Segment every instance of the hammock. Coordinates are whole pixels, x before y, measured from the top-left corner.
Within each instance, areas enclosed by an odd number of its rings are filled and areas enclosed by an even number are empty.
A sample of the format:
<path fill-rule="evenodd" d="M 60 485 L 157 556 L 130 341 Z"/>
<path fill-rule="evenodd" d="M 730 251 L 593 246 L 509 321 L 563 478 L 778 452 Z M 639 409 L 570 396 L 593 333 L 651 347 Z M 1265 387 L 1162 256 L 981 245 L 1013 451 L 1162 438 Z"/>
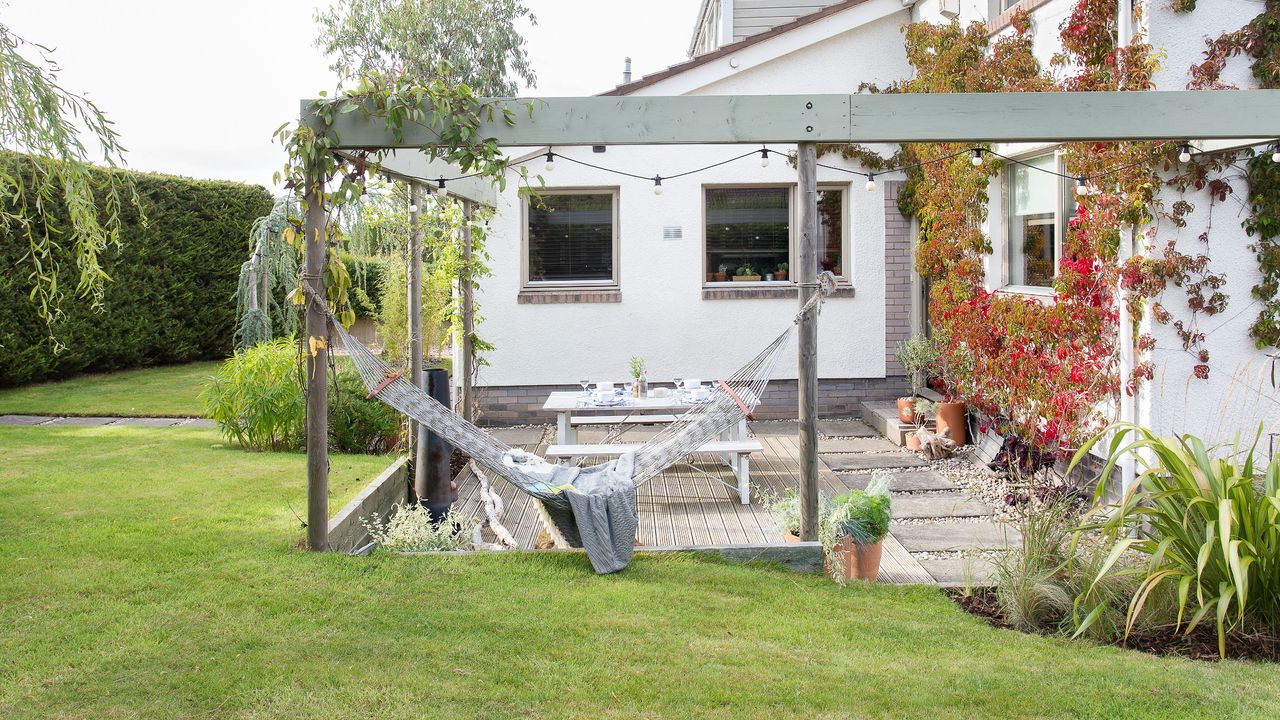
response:
<path fill-rule="evenodd" d="M 834 276 L 824 272 L 819 276 L 818 289 L 781 334 L 731 376 L 715 384 L 707 401 L 695 405 L 634 451 L 612 461 L 585 468 L 555 464 L 505 444 L 435 400 L 348 333 L 305 283 L 306 294 L 326 315 L 371 395 L 420 423 L 541 503 L 548 519 L 569 546 L 585 548 L 597 573 L 620 570 L 630 562 L 637 527 L 635 489 L 748 417 L 761 400 L 777 362 L 797 324 L 810 310 L 816 311 L 835 286 Z"/>

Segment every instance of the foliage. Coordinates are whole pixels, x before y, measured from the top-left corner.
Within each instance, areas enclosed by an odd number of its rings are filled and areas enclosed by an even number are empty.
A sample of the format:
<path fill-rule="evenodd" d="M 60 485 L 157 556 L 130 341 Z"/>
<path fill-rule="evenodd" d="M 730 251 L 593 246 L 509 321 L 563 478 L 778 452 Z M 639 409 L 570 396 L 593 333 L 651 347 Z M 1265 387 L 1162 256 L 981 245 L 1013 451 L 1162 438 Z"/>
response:
<path fill-rule="evenodd" d="M 378 318 L 382 311 L 382 301 L 387 275 L 391 270 L 392 262 L 386 258 L 355 255 L 349 252 L 341 252 L 339 257 L 351 278 L 350 302 L 356 318 Z"/>
<path fill-rule="evenodd" d="M 1252 288 L 1252 296 L 1262 303 L 1262 309 L 1249 330 L 1258 347 L 1280 347 L 1280 163 L 1274 163 L 1266 152 L 1248 158 L 1246 176 L 1249 188 L 1250 215 L 1244 224 L 1247 233 L 1256 239 L 1251 246 L 1257 258 L 1261 276 L 1259 283 Z"/>
<path fill-rule="evenodd" d="M 271 209 L 271 196 L 259 186 L 94 168 L 91 173 L 95 187 L 110 185 L 136 187 L 138 202 L 121 206 L 121 231 L 129 240 L 118 251 L 99 257 L 100 266 L 114 281 L 103 286 L 100 300 L 69 295 L 61 302 L 57 319 L 50 326 L 30 298 L 40 292 L 24 269 L 26 247 L 17 241 L 0 245 L 0 386 L 10 386 L 91 371 L 96 372 L 224 357 L 231 351 L 236 320 L 233 298 L 245 239 L 254 220 Z M 2 201 L 9 213 L 22 204 L 40 203 L 32 158 L 0 152 L 0 174 L 18 178 L 29 194 L 20 204 L 10 199 Z M 75 285 L 76 249 L 65 244 L 54 250 L 59 288 Z M 22 230 L 12 222 L 0 226 L 0 236 L 20 238 Z M 67 215 L 58 198 L 43 211 L 62 219 Z M 49 340 L 50 330 L 59 340 Z"/>
<path fill-rule="evenodd" d="M 385 403 L 367 396 L 367 391 L 358 373 L 350 367 L 338 371 L 329 396 L 329 434 L 331 450 L 343 453 L 381 454 L 392 451 L 398 445 L 402 423 L 401 415 Z"/>
<path fill-rule="evenodd" d="M 843 583 L 844 571 L 843 560 L 835 547 L 846 537 L 860 545 L 874 544 L 883 540 L 888 533 L 891 516 L 890 485 L 892 476 L 882 471 L 877 471 L 872 476 L 865 490 L 853 490 L 835 497 L 820 506 L 819 539 L 822 544 L 829 574 L 839 582 Z"/>
<path fill-rule="evenodd" d="M 1094 581 L 1077 600 L 1079 633 L 1091 628 L 1102 606 L 1094 588 L 1113 577 L 1133 576 L 1141 580 L 1127 608 L 1126 635 L 1147 606 L 1151 593 L 1165 587 L 1177 588 L 1176 625 L 1189 633 L 1208 617 L 1216 623 L 1220 654 L 1225 658 L 1228 633 L 1280 632 L 1280 459 L 1272 459 L 1259 476 L 1253 460 L 1261 430 L 1249 447 L 1234 446 L 1227 457 L 1213 458 L 1201 440 L 1193 436 L 1160 437 L 1143 428 L 1127 424 L 1115 426 L 1097 496 L 1101 497 L 1113 467 L 1124 457 L 1135 453 L 1144 469 L 1133 489 L 1094 526 L 1113 546 Z M 1148 558 L 1145 567 L 1127 568 L 1117 563 L 1125 553 L 1135 551 Z M 1102 436 L 1098 436 L 1077 451 L 1074 466 Z"/>
<path fill-rule="evenodd" d="M 758 493 L 761 505 L 772 518 L 775 523 L 783 532 L 799 537 L 801 528 L 801 519 L 800 498 L 795 488 L 787 488 L 781 493 L 765 488 Z M 818 504 L 820 517 L 827 504 L 826 499 L 820 494 Z"/>
<path fill-rule="evenodd" d="M 515 97 L 518 80 L 531 87 L 535 84 L 535 75 L 528 58 L 524 40 L 514 26 L 520 21 L 537 22 L 521 0 L 340 0 L 328 9 L 314 13 L 320 30 L 315 45 L 334 60 L 330 68 L 345 78 L 365 74 L 392 71 L 422 78 L 432 77 L 437 68 L 433 63 L 441 57 L 450 60 L 450 70 L 441 79 L 450 84 L 468 84 L 479 94 L 494 97 Z"/>
<path fill-rule="evenodd" d="M 8 238 L 20 238 L 24 246 L 16 262 L 5 262 L 8 273 L 25 266 L 30 297 L 46 327 L 53 350 L 61 350 L 67 338 L 55 339 L 65 293 L 62 288 L 75 284 L 77 296 L 95 311 L 105 307 L 105 285 L 111 278 L 102 256 L 110 250 L 120 248 L 126 207 L 137 213 L 132 222 L 146 226 L 130 174 L 95 171 L 85 139 L 101 148 L 99 160 L 114 169 L 123 162 L 125 150 L 112 124 L 94 102 L 61 86 L 58 67 L 48 47 L 26 41 L 0 22 L 0 148 L 21 151 L 21 169 L 6 161 L 0 168 L 0 225 Z M 64 263 L 75 266 L 74 276 L 63 269 Z M 29 60 L 23 53 L 39 55 L 38 61 Z"/>
<path fill-rule="evenodd" d="M 939 354 L 930 339 L 922 335 L 914 335 L 907 340 L 899 342 L 895 350 L 895 357 L 912 384 L 912 395 L 918 395 L 924 373 L 937 359 Z"/>
<path fill-rule="evenodd" d="M 379 548 L 393 552 L 451 551 L 465 549 L 471 545 L 473 530 L 478 527 L 479 521 L 476 516 L 451 509 L 440 522 L 434 522 L 430 511 L 420 504 L 396 505 L 389 518 L 384 520 L 376 513 L 370 518 L 362 521 Z"/>
<path fill-rule="evenodd" d="M 300 258 L 298 249 L 285 241 L 284 232 L 289 226 L 290 218 L 297 215 L 297 203 L 290 195 L 274 199 L 270 212 L 255 220 L 250 230 L 251 256 L 242 266 L 236 293 L 238 321 L 234 340 L 238 349 L 247 348 L 274 337 L 296 335 L 300 328 L 297 305 L 283 300 L 291 289 L 290 284 L 297 274 Z"/>
<path fill-rule="evenodd" d="M 206 416 L 212 418 L 222 434 L 242 446 L 257 450 L 295 450 L 303 447 L 306 403 L 301 387 L 301 367 L 298 362 L 298 349 L 296 341 L 290 338 L 276 338 L 236 352 L 211 377 L 201 394 Z"/>
<path fill-rule="evenodd" d="M 632 356 L 629 361 L 630 372 L 633 379 L 640 379 L 645 373 L 646 364 L 644 358 L 640 356 Z"/>

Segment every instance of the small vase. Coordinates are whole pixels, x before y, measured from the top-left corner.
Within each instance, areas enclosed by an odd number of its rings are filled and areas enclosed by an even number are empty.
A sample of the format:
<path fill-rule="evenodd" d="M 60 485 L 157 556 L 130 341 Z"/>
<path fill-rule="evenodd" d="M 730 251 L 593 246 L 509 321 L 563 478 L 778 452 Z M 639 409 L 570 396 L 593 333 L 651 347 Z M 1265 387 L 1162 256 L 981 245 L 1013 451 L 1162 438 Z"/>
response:
<path fill-rule="evenodd" d="M 901 423 L 913 423 L 915 414 L 914 409 L 915 401 L 915 397 L 903 397 L 897 399 L 898 418 Z"/>
<path fill-rule="evenodd" d="M 962 402 L 944 402 L 938 404 L 936 415 L 936 430 L 939 435 L 944 435 L 944 430 L 950 429 L 950 439 L 958 446 L 966 444 L 967 440 L 967 430 L 965 417 L 966 411 L 966 405 Z"/>
<path fill-rule="evenodd" d="M 918 435 L 918 431 L 914 429 L 907 434 L 905 442 L 905 447 L 911 451 L 918 451 L 921 449 L 922 445 Z"/>

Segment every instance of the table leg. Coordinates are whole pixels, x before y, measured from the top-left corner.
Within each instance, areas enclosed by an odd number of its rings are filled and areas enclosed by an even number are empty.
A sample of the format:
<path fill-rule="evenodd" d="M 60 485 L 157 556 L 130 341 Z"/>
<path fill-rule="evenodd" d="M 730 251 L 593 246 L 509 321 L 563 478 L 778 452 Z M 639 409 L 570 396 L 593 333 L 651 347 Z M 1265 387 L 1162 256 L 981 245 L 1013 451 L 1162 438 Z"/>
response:
<path fill-rule="evenodd" d="M 557 414 L 557 444 L 565 445 L 568 444 L 576 444 L 573 434 L 573 429 L 571 423 L 571 413 L 567 411 L 563 411 Z"/>

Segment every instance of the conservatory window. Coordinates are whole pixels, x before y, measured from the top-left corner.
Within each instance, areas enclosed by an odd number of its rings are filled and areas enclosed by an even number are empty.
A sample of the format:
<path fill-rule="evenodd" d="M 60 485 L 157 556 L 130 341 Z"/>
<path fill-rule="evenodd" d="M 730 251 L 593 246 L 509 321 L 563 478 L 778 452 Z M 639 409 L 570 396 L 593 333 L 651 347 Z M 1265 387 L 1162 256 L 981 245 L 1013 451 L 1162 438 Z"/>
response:
<path fill-rule="evenodd" d="M 1052 285 L 1062 240 L 1061 224 L 1063 215 L 1063 184 L 1058 177 L 1049 172 L 1056 172 L 1057 160 L 1053 153 L 1021 161 L 1025 164 L 1010 163 L 1006 169 L 1006 215 L 1007 285 L 1045 288 Z"/>
<path fill-rule="evenodd" d="M 540 192 L 540 200 L 526 203 L 526 229 L 525 282 L 527 286 L 578 285 L 614 285 L 617 281 L 618 202 L 616 190 L 544 190 Z"/>

